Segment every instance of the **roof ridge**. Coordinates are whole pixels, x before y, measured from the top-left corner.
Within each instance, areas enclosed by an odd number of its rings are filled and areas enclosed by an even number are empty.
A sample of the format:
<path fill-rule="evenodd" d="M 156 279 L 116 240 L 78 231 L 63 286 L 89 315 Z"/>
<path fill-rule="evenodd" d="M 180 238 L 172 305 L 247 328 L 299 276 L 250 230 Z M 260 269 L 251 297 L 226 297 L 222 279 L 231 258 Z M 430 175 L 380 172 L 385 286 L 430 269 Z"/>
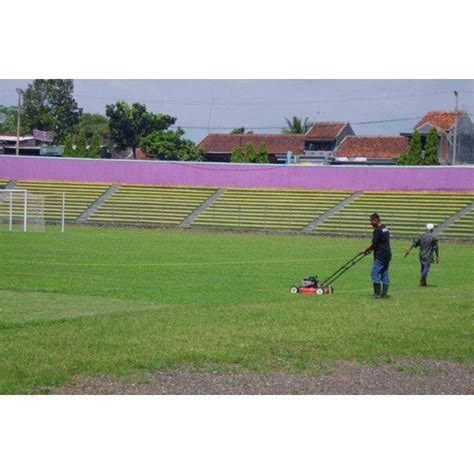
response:
<path fill-rule="evenodd" d="M 404 138 L 403 136 L 395 134 L 396 135 L 384 135 L 374 134 L 366 135 L 362 135 L 358 134 L 360 135 L 348 135 L 343 139 L 348 138 L 369 138 L 374 137 L 381 138 L 379 137 L 386 138 L 395 138 L 399 137 Z"/>

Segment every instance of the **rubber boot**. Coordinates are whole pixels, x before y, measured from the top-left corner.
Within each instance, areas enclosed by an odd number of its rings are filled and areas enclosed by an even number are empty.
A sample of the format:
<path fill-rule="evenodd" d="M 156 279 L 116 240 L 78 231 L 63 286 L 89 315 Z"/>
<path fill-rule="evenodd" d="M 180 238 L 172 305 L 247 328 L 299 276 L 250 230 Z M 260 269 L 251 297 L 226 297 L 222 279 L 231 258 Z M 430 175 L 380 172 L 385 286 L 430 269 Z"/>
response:
<path fill-rule="evenodd" d="M 389 285 L 383 284 L 382 294 L 382 298 L 387 298 L 388 296 L 388 291 Z"/>
<path fill-rule="evenodd" d="M 427 285 L 426 277 L 422 276 L 420 282 L 420 287 L 426 287 Z"/>
<path fill-rule="evenodd" d="M 381 288 L 381 284 L 379 283 L 373 283 L 374 293 L 374 297 L 376 298 L 380 298 L 382 297 Z"/>

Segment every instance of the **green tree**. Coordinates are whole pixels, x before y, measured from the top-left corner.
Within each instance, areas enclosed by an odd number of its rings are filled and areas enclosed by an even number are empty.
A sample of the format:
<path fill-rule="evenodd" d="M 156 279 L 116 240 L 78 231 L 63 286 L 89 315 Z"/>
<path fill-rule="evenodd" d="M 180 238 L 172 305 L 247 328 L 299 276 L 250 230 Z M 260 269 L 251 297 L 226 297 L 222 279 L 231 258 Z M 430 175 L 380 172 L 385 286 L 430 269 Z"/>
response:
<path fill-rule="evenodd" d="M 427 136 L 425 147 L 425 151 L 423 160 L 424 164 L 429 165 L 435 165 L 439 164 L 438 155 L 438 134 L 437 129 L 433 127 L 430 131 Z"/>
<path fill-rule="evenodd" d="M 408 153 L 408 165 L 423 165 L 422 154 L 422 148 L 421 137 L 418 131 L 416 129 L 410 141 L 410 145 Z"/>
<path fill-rule="evenodd" d="M 231 131 L 230 134 L 244 134 L 245 132 L 245 127 L 238 127 L 240 128 L 236 128 Z"/>
<path fill-rule="evenodd" d="M 75 128 L 76 133 L 78 134 L 82 132 L 86 135 L 86 138 L 91 139 L 94 134 L 98 134 L 100 138 L 104 141 L 110 138 L 109 122 L 108 118 L 103 115 L 99 114 L 91 113 L 83 113 L 80 117 L 79 121 Z"/>
<path fill-rule="evenodd" d="M 244 162 L 249 163 L 254 163 L 256 162 L 257 154 L 254 144 L 250 142 L 247 142 L 244 147 L 243 153 L 244 155 Z"/>
<path fill-rule="evenodd" d="M 106 115 L 109 120 L 109 125 L 111 136 L 113 142 L 119 150 L 124 150 L 131 148 L 133 152 L 133 156 L 136 157 L 136 150 L 141 140 L 156 131 L 166 130 L 171 125 L 175 124 L 176 118 L 168 115 L 160 114 L 155 114 L 147 111 L 146 106 L 142 104 L 135 103 L 131 106 L 120 100 L 117 104 L 106 105 Z"/>
<path fill-rule="evenodd" d="M 73 157 L 74 153 L 73 140 L 71 135 L 67 135 L 64 141 L 64 146 L 63 155 L 61 156 L 68 157 Z"/>
<path fill-rule="evenodd" d="M 256 156 L 256 163 L 268 163 L 269 161 L 267 147 L 265 142 L 262 142 L 259 147 Z"/>
<path fill-rule="evenodd" d="M 141 149 L 149 156 L 164 160 L 197 161 L 202 161 L 205 156 L 205 150 L 196 147 L 191 140 L 183 139 L 184 132 L 180 127 L 176 131 L 166 130 L 157 130 L 142 138 L 139 144 Z"/>
<path fill-rule="evenodd" d="M 74 87 L 73 80 L 52 79 L 46 80 L 43 79 L 33 80 L 33 83 L 28 85 L 23 94 L 22 118 L 25 126 L 25 130 L 39 129 L 53 132 L 55 143 L 62 143 L 67 135 L 73 133 L 82 112 L 73 96 Z"/>
<path fill-rule="evenodd" d="M 76 146 L 75 153 L 74 153 L 76 157 L 83 158 L 88 157 L 87 141 L 86 137 L 84 133 L 80 133 L 78 136 Z"/>
<path fill-rule="evenodd" d="M 87 155 L 91 158 L 100 158 L 101 156 L 100 138 L 98 133 L 94 133 L 91 139 Z"/>
<path fill-rule="evenodd" d="M 242 163 L 244 160 L 244 155 L 242 150 L 241 147 L 237 146 L 235 146 L 232 151 L 231 158 L 230 156 L 230 161 L 233 163 Z"/>
<path fill-rule="evenodd" d="M 286 124 L 287 122 L 287 127 L 282 129 L 282 133 L 289 134 L 304 134 L 309 131 L 310 128 L 314 125 L 307 117 L 303 119 L 304 118 L 299 118 L 294 115 L 291 119 L 285 118 Z"/>
<path fill-rule="evenodd" d="M 408 153 L 406 152 L 402 152 L 397 162 L 397 165 L 404 166 L 408 165 Z"/>
<path fill-rule="evenodd" d="M 16 132 L 17 122 L 17 107 L 13 106 L 9 107 L 0 105 L 0 131 L 5 132 Z"/>

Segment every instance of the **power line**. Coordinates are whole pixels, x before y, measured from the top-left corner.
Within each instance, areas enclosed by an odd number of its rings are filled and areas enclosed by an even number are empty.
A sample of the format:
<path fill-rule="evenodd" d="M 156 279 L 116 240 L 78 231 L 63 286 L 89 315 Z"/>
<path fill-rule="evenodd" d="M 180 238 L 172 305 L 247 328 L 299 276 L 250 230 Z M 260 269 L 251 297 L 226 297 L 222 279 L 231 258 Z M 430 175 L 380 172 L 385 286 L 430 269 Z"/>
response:
<path fill-rule="evenodd" d="M 314 98 L 298 99 L 288 99 L 284 100 L 278 99 L 244 99 L 236 100 L 228 99 L 177 99 L 155 98 L 115 96 L 101 96 L 82 94 L 75 94 L 75 98 L 85 98 L 99 100 L 118 100 L 152 102 L 167 104 L 199 105 L 208 106 L 212 100 L 214 106 L 237 105 L 251 105 L 260 106 L 264 105 L 295 104 L 334 103 L 352 101 L 368 101 L 391 100 L 414 97 L 422 97 L 446 94 L 451 94 L 453 90 L 445 90 L 441 91 L 436 91 L 405 94 L 362 97 L 343 97 L 319 99 Z M 459 91 L 465 94 L 474 94 L 474 91 Z"/>
<path fill-rule="evenodd" d="M 422 116 L 418 116 L 416 117 L 411 117 L 379 120 L 359 122 L 349 122 L 350 124 L 355 125 L 363 125 L 376 124 L 398 122 L 417 120 L 421 119 Z M 273 126 L 245 126 L 244 129 L 259 130 L 280 130 L 285 127 L 282 125 L 277 126 L 271 125 Z M 202 129 L 208 130 L 208 125 L 181 125 L 177 124 L 170 127 L 171 128 L 176 128 L 203 130 Z M 240 128 L 242 126 L 212 126 L 211 129 L 214 130 L 231 130 L 236 128 Z"/>

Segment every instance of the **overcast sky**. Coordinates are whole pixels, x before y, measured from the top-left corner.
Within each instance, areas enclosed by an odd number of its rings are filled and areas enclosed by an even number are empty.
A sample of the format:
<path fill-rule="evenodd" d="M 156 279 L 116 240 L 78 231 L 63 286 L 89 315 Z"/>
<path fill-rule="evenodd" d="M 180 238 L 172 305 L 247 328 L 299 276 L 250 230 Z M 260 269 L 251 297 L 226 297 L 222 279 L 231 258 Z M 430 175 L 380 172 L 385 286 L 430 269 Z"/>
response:
<path fill-rule="evenodd" d="M 261 133 L 278 133 L 280 128 L 284 126 L 284 117 L 299 116 L 321 121 L 350 121 L 357 134 L 397 134 L 411 129 L 418 119 L 429 110 L 454 110 L 454 90 L 459 91 L 459 107 L 474 115 L 474 80 L 217 80 L 210 80 L 75 80 L 75 95 L 79 104 L 86 112 L 105 113 L 105 105 L 120 100 L 145 103 L 150 111 L 170 114 L 178 118 L 177 123 L 186 130 L 186 137 L 196 141 L 201 140 L 208 132 L 209 121 L 212 132 L 228 132 L 221 127 L 233 128 L 243 126 Z M 0 80 L 0 105 L 16 105 L 16 87 L 27 87 L 29 80 Z M 381 122 L 364 124 L 358 122 Z"/>

